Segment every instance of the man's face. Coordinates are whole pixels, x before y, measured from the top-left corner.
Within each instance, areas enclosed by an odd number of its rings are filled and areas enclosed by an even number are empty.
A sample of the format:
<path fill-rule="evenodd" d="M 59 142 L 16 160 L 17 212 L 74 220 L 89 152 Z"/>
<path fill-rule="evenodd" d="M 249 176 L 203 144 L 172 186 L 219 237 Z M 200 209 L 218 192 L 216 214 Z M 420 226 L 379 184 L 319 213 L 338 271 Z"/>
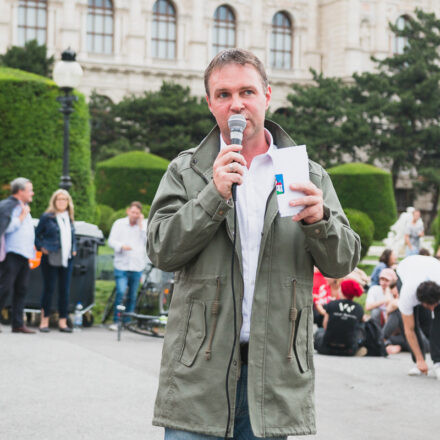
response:
<path fill-rule="evenodd" d="M 135 224 L 138 221 L 142 214 L 141 210 L 139 210 L 136 206 L 132 206 L 127 209 L 127 215 L 131 224 Z"/>
<path fill-rule="evenodd" d="M 413 213 L 413 218 L 414 222 L 418 220 L 419 218 L 420 220 L 421 214 L 419 210 L 415 210 Z"/>
<path fill-rule="evenodd" d="M 269 105 L 271 93 L 270 87 L 264 91 L 261 77 L 257 70 L 250 64 L 243 65 L 231 63 L 224 66 L 213 71 L 208 82 L 210 95 L 206 97 L 209 108 L 216 120 L 225 141 L 230 144 L 229 130 L 227 122 L 230 116 L 236 114 L 241 114 L 246 118 L 247 124 L 243 136 L 243 144 L 257 138 L 264 129 L 264 125 L 265 113 Z"/>
<path fill-rule="evenodd" d="M 16 195 L 18 199 L 24 203 L 31 203 L 33 198 L 34 193 L 33 190 L 33 186 L 31 182 L 27 182 L 24 189 L 18 191 Z"/>

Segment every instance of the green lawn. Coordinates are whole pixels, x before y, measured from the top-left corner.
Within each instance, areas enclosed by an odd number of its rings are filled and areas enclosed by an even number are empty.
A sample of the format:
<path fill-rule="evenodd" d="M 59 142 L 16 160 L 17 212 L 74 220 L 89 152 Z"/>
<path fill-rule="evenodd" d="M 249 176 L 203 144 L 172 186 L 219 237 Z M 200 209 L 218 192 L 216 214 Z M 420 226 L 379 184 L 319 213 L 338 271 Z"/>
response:
<path fill-rule="evenodd" d="M 95 291 L 95 306 L 91 309 L 94 317 L 94 321 L 95 325 L 101 323 L 102 316 L 105 306 L 107 299 L 110 295 L 112 291 L 115 286 L 114 280 L 107 281 L 109 280 L 96 280 Z"/>

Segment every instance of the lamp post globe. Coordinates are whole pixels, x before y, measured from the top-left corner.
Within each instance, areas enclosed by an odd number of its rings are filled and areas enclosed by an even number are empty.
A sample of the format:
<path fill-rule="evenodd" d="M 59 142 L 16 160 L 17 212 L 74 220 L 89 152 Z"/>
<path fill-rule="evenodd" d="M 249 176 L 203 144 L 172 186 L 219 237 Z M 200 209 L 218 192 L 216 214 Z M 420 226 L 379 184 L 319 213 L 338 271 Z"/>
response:
<path fill-rule="evenodd" d="M 56 63 L 53 73 L 53 78 L 55 82 L 64 94 L 56 99 L 62 104 L 60 110 L 64 116 L 63 159 L 63 170 L 59 186 L 64 189 L 69 190 L 72 184 L 69 174 L 69 131 L 70 129 L 69 122 L 70 115 L 73 111 L 73 103 L 79 98 L 72 94 L 73 89 L 77 87 L 80 83 L 83 73 L 81 66 L 76 60 L 76 52 L 69 48 L 61 54 L 61 60 Z"/>

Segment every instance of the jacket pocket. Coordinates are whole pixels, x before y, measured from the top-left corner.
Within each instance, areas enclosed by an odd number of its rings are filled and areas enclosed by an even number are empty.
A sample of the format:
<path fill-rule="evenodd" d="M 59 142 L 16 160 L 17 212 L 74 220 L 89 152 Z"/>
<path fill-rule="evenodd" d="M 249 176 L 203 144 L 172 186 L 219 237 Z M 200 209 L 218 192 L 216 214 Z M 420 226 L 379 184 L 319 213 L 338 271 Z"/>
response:
<path fill-rule="evenodd" d="M 303 373 L 307 372 L 310 368 L 309 354 L 309 346 L 310 348 L 309 338 L 312 336 L 309 333 L 309 321 L 310 307 L 305 307 L 300 310 L 294 346 L 295 355 L 297 360 L 300 371 Z"/>
<path fill-rule="evenodd" d="M 183 337 L 184 343 L 179 357 L 179 361 L 186 366 L 190 367 L 194 362 L 199 351 L 206 337 L 206 321 L 205 312 L 206 306 L 204 302 L 192 299 L 187 305 L 187 310 Z"/>

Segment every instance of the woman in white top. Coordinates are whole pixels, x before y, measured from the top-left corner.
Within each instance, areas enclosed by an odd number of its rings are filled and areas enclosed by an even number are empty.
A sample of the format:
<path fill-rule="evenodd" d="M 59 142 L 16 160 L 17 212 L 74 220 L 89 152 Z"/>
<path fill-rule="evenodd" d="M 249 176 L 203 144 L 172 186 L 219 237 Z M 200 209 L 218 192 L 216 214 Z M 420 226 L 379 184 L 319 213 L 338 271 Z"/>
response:
<path fill-rule="evenodd" d="M 69 193 L 63 189 L 58 189 L 51 197 L 47 210 L 40 218 L 35 234 L 35 242 L 37 249 L 42 251 L 41 266 L 44 284 L 41 300 L 41 313 L 40 332 L 49 332 L 49 318 L 51 310 L 53 292 L 58 278 L 58 297 L 59 331 L 69 333 L 73 330 L 67 326 L 67 319 L 71 277 L 73 265 L 73 258 L 76 254 L 76 244 L 74 226 L 74 208 L 72 199 Z"/>

